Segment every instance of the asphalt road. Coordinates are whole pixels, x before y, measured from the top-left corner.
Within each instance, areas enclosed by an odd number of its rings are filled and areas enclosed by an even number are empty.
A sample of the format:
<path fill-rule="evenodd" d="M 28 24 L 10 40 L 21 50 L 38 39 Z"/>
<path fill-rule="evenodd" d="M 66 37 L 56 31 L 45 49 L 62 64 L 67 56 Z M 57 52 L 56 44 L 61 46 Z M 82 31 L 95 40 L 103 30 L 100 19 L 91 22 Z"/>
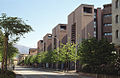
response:
<path fill-rule="evenodd" d="M 23 78 L 19 75 L 21 74 L 24 78 L 90 78 L 88 77 L 84 77 L 80 76 L 76 73 L 69 73 L 59 72 L 55 72 L 41 69 L 35 68 L 28 68 L 20 67 L 16 67 L 14 71 L 15 73 L 20 74 L 16 77 L 19 78 Z"/>

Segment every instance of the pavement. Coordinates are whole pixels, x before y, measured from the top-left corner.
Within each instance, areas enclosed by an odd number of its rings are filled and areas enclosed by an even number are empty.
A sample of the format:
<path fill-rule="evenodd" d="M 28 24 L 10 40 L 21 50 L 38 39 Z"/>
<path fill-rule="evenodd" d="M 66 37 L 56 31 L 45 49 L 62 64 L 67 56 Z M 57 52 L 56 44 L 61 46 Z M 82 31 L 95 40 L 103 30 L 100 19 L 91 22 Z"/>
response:
<path fill-rule="evenodd" d="M 56 71 L 49 70 L 37 68 L 28 68 L 17 66 L 14 71 L 17 75 L 16 78 L 92 78 L 90 77 L 81 76 L 77 73 L 73 72 L 70 72 L 66 73 L 68 72 Z"/>

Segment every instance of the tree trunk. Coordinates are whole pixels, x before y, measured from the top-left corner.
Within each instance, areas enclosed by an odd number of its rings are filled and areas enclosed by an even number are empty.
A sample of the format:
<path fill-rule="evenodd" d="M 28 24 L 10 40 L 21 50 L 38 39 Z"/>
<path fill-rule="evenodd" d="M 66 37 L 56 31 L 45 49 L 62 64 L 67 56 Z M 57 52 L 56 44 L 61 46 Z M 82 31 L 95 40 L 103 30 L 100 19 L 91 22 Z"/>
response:
<path fill-rule="evenodd" d="M 9 35 L 5 34 L 4 43 L 4 53 L 3 60 L 4 58 L 3 63 L 3 70 L 6 71 L 7 69 L 7 57 L 8 45 L 8 36 Z"/>
<path fill-rule="evenodd" d="M 5 58 L 5 70 L 7 70 L 7 58 L 8 46 L 8 35 L 6 35 L 6 51 L 5 55 L 6 53 Z"/>
<path fill-rule="evenodd" d="M 6 68 L 5 67 L 6 56 L 6 52 L 7 46 L 6 47 L 7 43 L 7 39 L 5 34 L 4 41 L 4 49 L 3 54 L 2 67 L 2 72 L 4 72 Z"/>
<path fill-rule="evenodd" d="M 3 51 L 2 63 L 1 67 L 2 69 L 2 74 L 4 71 L 4 66 L 5 56 L 4 58 L 5 54 Z"/>

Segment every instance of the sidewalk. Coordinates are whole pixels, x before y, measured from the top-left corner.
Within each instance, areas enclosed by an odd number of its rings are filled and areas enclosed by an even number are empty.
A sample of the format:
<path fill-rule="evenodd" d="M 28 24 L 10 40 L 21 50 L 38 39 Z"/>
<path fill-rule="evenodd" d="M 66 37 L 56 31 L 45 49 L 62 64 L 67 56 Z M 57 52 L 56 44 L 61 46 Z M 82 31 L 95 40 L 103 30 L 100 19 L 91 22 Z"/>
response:
<path fill-rule="evenodd" d="M 22 75 L 16 72 L 14 71 L 16 70 L 12 71 L 16 74 L 16 78 L 24 78 Z"/>
<path fill-rule="evenodd" d="M 18 74 L 16 74 L 16 78 L 24 78 L 22 75 Z"/>
<path fill-rule="evenodd" d="M 59 70 L 51 69 L 37 68 L 36 67 L 37 70 L 49 72 L 58 73 L 66 75 L 80 75 L 74 71 L 76 70 L 69 71 L 67 72 L 63 70 Z"/>
<path fill-rule="evenodd" d="M 68 72 L 64 70 L 59 70 L 48 68 L 37 68 L 24 66 L 20 66 L 26 68 L 32 68 L 37 70 L 42 71 L 50 72 L 63 74 L 68 75 L 80 75 L 74 71 L 76 70 L 74 70 L 68 71 Z"/>

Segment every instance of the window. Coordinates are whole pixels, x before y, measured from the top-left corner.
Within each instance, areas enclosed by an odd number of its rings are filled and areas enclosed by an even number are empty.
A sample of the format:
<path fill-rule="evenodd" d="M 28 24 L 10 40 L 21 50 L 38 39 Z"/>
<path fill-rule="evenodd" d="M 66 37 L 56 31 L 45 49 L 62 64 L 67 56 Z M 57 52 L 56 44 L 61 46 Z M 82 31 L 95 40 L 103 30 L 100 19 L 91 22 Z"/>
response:
<path fill-rule="evenodd" d="M 112 24 L 104 24 L 104 26 L 112 26 Z"/>
<path fill-rule="evenodd" d="M 41 40 L 41 43 L 43 43 L 43 40 Z"/>
<path fill-rule="evenodd" d="M 116 36 L 117 40 L 119 36 L 119 31 L 117 29 L 116 31 Z"/>
<path fill-rule="evenodd" d="M 88 7 L 84 7 L 84 13 L 92 13 L 92 8 Z"/>
<path fill-rule="evenodd" d="M 94 37 L 96 37 L 96 31 L 94 31 Z"/>
<path fill-rule="evenodd" d="M 116 0 L 115 5 L 117 9 L 119 5 L 119 4 L 118 0 Z"/>
<path fill-rule="evenodd" d="M 66 30 L 66 26 L 60 26 L 61 31 L 62 30 Z"/>
<path fill-rule="evenodd" d="M 106 36 L 112 35 L 112 33 L 104 33 L 105 37 Z"/>
<path fill-rule="evenodd" d="M 48 39 L 51 39 L 52 37 L 52 35 L 48 35 Z"/>
<path fill-rule="evenodd" d="M 94 9 L 94 18 L 96 18 L 97 14 L 97 9 Z"/>
<path fill-rule="evenodd" d="M 119 21 L 119 17 L 120 16 L 116 15 L 116 23 L 120 22 Z"/>
<path fill-rule="evenodd" d="M 104 17 L 108 17 L 112 16 L 112 14 L 105 14 Z"/>

